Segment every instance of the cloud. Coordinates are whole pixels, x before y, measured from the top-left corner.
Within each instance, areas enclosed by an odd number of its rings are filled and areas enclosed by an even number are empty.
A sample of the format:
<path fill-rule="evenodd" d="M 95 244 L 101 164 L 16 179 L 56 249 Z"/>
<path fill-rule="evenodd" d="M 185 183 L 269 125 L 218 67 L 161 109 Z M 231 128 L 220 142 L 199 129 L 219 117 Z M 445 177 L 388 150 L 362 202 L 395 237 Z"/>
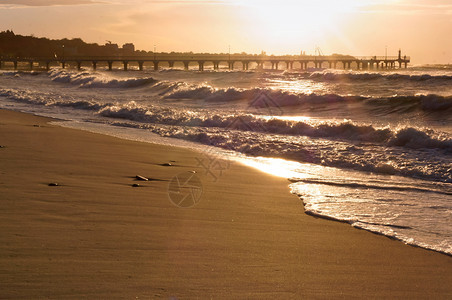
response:
<path fill-rule="evenodd" d="M 72 5 L 79 5 L 90 4 L 99 3 L 99 2 L 92 0 L 0 0 L 0 6 L 4 5 L 15 6 L 51 6 Z"/>

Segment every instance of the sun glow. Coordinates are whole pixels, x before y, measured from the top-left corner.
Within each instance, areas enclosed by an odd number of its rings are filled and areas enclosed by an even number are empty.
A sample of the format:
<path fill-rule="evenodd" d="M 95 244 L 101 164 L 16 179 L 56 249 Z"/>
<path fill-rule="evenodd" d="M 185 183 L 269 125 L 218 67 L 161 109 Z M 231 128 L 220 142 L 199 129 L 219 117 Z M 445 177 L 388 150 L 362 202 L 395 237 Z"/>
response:
<path fill-rule="evenodd" d="M 264 48 L 271 44 L 276 47 L 270 46 L 269 51 L 278 53 L 278 49 L 282 48 L 286 50 L 292 45 L 296 45 L 298 51 L 304 50 L 309 54 L 313 54 L 316 45 L 320 45 L 331 36 L 341 40 L 341 25 L 349 19 L 351 14 L 355 13 L 364 5 L 369 4 L 369 0 L 347 0 L 339 1 L 335 0 L 297 1 L 288 0 L 284 1 L 265 1 L 249 0 L 235 2 L 241 7 L 240 12 L 252 39 L 255 44 L 261 44 Z"/>

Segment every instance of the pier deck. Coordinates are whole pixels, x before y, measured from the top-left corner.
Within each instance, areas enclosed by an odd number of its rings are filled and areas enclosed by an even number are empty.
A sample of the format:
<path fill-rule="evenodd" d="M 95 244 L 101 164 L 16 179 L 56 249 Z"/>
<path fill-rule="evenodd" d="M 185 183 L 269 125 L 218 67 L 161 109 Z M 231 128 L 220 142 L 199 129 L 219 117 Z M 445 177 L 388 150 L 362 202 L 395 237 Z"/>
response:
<path fill-rule="evenodd" d="M 237 63 L 241 64 L 243 70 L 248 70 L 253 63 L 256 69 L 263 69 L 267 66 L 274 70 L 278 70 L 283 63 L 286 69 L 293 69 L 297 68 L 303 70 L 310 68 L 337 68 L 363 70 L 374 69 L 392 69 L 406 67 L 410 61 L 410 57 L 404 56 L 402 58 L 400 51 L 398 56 L 370 56 L 366 57 L 334 55 L 328 56 L 311 56 L 307 55 L 297 56 L 238 55 L 220 54 L 177 54 L 159 53 L 154 55 L 142 56 L 94 56 L 88 57 L 84 56 L 50 57 L 32 57 L 22 58 L 0 57 L 0 69 L 11 68 L 18 69 L 19 65 L 24 65 L 31 69 L 37 64 L 42 68 L 50 69 L 51 66 L 59 65 L 63 68 L 70 66 L 79 69 L 84 65 L 90 64 L 95 70 L 100 62 L 105 64 L 109 70 L 113 70 L 113 63 L 122 64 L 123 70 L 128 70 L 129 65 L 133 63 L 138 66 L 139 70 L 144 70 L 145 64 L 150 65 L 155 71 L 167 64 L 168 68 L 173 68 L 176 63 L 183 64 L 183 68 L 188 70 L 191 64 L 197 64 L 201 72 L 207 64 L 213 65 L 214 70 L 220 69 L 220 64 L 225 64 L 229 70 L 233 70 Z"/>

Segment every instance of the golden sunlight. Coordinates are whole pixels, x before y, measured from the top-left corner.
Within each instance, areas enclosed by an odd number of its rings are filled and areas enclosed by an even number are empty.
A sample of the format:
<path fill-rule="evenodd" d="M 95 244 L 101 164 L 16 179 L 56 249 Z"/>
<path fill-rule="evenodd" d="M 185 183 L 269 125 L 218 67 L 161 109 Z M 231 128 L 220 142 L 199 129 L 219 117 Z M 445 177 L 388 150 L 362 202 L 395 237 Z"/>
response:
<path fill-rule="evenodd" d="M 239 4 L 245 8 L 240 10 L 242 15 L 246 21 L 248 30 L 255 39 L 257 43 L 261 42 L 266 44 L 267 41 L 274 41 L 275 43 L 288 42 L 295 42 L 301 45 L 313 45 L 329 34 L 336 33 L 342 23 L 347 17 L 347 15 L 356 11 L 368 1 L 345 0 L 345 1 L 326 0 L 312 1 L 284 1 L 284 6 L 281 2 L 249 0 L 247 1 L 239 1 Z"/>

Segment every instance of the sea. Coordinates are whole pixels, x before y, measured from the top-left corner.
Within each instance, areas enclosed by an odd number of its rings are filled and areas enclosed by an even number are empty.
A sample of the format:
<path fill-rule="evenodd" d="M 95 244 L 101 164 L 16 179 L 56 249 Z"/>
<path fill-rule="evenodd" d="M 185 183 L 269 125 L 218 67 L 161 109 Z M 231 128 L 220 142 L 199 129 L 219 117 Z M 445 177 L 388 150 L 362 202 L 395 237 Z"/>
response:
<path fill-rule="evenodd" d="M 409 67 L 405 69 L 361 71 L 328 69 L 231 71 L 226 69 L 204 71 L 175 69 L 146 70 L 130 67 L 129 71 L 86 68 L 82 70 L 54 68 L 49 71 L 0 70 L 0 108 L 57 118 L 56 124 L 133 140 L 187 147 L 199 151 L 198 162 L 204 173 L 203 180 L 219 181 L 228 169 L 227 161 L 233 160 L 288 179 L 288 190 L 297 195 L 307 214 L 347 223 L 354 227 L 389 237 L 414 246 L 452 255 L 452 65 L 427 65 Z"/>

